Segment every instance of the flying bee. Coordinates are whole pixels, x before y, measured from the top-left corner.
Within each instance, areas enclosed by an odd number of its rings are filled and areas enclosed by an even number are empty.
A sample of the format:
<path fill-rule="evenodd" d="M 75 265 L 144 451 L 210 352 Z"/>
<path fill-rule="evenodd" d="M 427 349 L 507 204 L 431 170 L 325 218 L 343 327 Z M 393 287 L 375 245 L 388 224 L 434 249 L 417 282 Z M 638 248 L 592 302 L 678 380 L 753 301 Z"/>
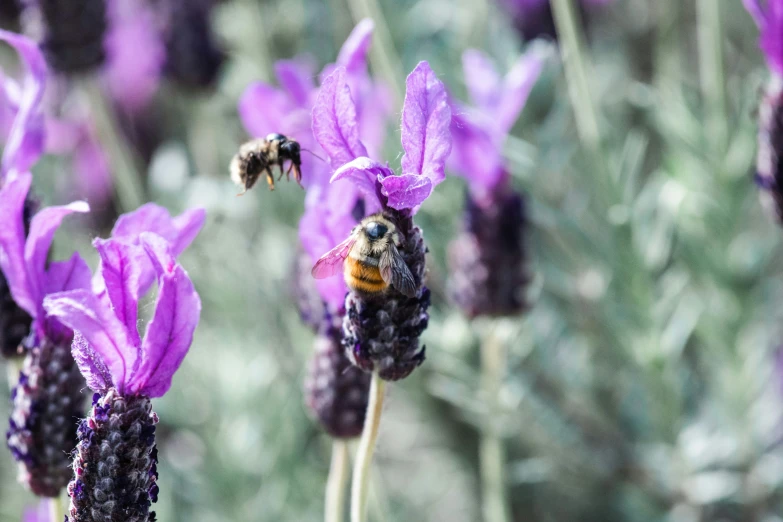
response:
<path fill-rule="evenodd" d="M 293 169 L 295 181 L 301 185 L 301 172 L 300 143 L 280 134 L 273 133 L 268 135 L 265 139 L 256 139 L 243 144 L 232 160 L 230 166 L 231 179 L 243 188 L 242 195 L 254 185 L 262 174 L 265 174 L 270 190 L 274 190 L 274 178 L 272 169 L 276 164 L 280 170 L 279 182 L 284 173 L 290 179 L 290 174 Z M 286 161 L 290 162 L 288 169 L 284 172 L 283 167 Z"/>
<path fill-rule="evenodd" d="M 400 236 L 395 225 L 380 212 L 363 219 L 352 231 L 348 238 L 321 257 L 312 269 L 312 275 L 317 279 L 323 279 L 335 275 L 342 268 L 346 283 L 352 291 L 365 295 L 374 295 L 384 292 L 390 285 L 403 294 L 409 297 L 415 297 L 416 285 L 412 274 L 399 251 Z"/>

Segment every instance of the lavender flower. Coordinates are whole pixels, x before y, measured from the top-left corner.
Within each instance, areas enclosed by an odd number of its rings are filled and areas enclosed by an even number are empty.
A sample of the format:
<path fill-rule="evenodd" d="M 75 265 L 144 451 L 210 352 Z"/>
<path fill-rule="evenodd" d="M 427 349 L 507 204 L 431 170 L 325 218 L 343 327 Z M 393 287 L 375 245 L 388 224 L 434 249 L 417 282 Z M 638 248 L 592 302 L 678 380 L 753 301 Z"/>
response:
<path fill-rule="evenodd" d="M 405 377 L 424 361 L 424 347 L 420 349 L 418 339 L 428 322 L 429 291 L 424 285 L 426 248 L 420 230 L 413 222 L 413 216 L 435 186 L 445 178 L 445 162 L 451 150 L 451 137 L 449 129 L 451 114 L 444 86 L 435 76 L 426 62 L 421 62 L 407 78 L 402 118 L 402 143 L 405 154 L 402 159 L 402 175 L 397 176 L 388 166 L 367 157 L 367 151 L 358 134 L 356 108 L 352 98 L 345 67 L 337 67 L 323 82 L 313 112 L 313 132 L 336 170 L 331 179 L 332 183 L 341 182 L 340 190 L 360 190 L 367 214 L 381 213 L 394 224 L 400 236 L 399 252 L 413 277 L 414 287 L 409 296 L 391 286 L 383 293 L 371 295 L 350 292 L 345 300 L 346 313 L 343 323 L 343 344 L 351 362 L 366 371 L 377 371 L 380 377 L 387 380 L 397 380 Z M 333 250 L 321 260 L 333 258 L 335 254 Z M 336 189 L 334 197 L 340 197 Z"/>
<path fill-rule="evenodd" d="M 469 185 L 462 231 L 451 245 L 449 259 L 451 270 L 449 288 L 452 299 L 471 318 L 479 315 L 500 316 L 517 314 L 525 308 L 524 292 L 530 279 L 526 266 L 527 258 L 524 237 L 526 220 L 523 196 L 512 189 L 502 154 L 503 144 L 542 69 L 544 60 L 538 49 L 534 48 L 520 58 L 505 78 L 501 78 L 487 57 L 478 51 L 467 51 L 463 57 L 465 80 L 474 105 L 469 107 L 453 102 L 451 130 L 455 145 L 450 165 L 454 172 L 465 178 Z"/>
<path fill-rule="evenodd" d="M 772 74 L 764 93 L 759 109 L 758 149 L 755 181 L 761 190 L 760 196 L 763 206 L 783 224 L 783 165 L 780 160 L 783 153 L 783 0 L 768 0 L 764 6 L 757 0 L 743 0 L 743 4 L 753 17 L 759 27 L 761 35 L 759 44 Z"/>
<path fill-rule="evenodd" d="M 201 309 L 200 299 L 187 273 L 175 260 L 176 247 L 155 233 L 144 232 L 137 236 L 94 241 L 102 262 L 96 274 L 98 294 L 83 289 L 48 296 L 44 305 L 48 313 L 75 330 L 73 353 L 81 372 L 90 388 L 96 391 L 90 416 L 81 422 L 78 429 L 79 441 L 73 463 L 74 478 L 68 487 L 70 502 L 68 518 L 71 522 L 118 520 L 136 522 L 156 520 L 150 508 L 158 494 L 157 452 L 154 433 L 158 418 L 151 408 L 151 398 L 163 396 L 170 388 L 172 379 L 190 347 Z M 145 290 L 145 273 L 151 264 L 158 278 L 158 293 L 152 318 L 142 339 L 137 328 L 138 302 Z"/>
<path fill-rule="evenodd" d="M 32 220 L 26 242 L 24 225 L 25 203 L 32 180 L 31 174 L 25 172 L 10 174 L 0 192 L 0 222 L 5 223 L 0 232 L 0 267 L 5 275 L 13 298 L 33 319 L 29 336 L 25 340 L 26 356 L 19 382 L 13 392 L 14 406 L 7 435 L 9 447 L 20 466 L 19 479 L 37 495 L 56 496 L 69 480 L 67 471 L 68 455 L 75 445 L 75 436 L 70 428 L 81 415 L 83 406 L 80 392 L 83 384 L 69 352 L 72 333 L 54 318 L 47 317 L 43 309 L 44 296 L 50 293 L 81 288 L 90 288 L 90 270 L 78 254 L 63 262 L 47 262 L 48 251 L 55 232 L 63 218 L 71 213 L 88 211 L 87 203 L 79 202 L 61 207 L 47 207 L 39 211 Z"/>
<path fill-rule="evenodd" d="M 48 503 L 52 501 L 42 500 L 34 507 L 26 508 L 23 517 L 23 522 L 62 522 L 58 520 L 52 520 L 52 511 Z"/>

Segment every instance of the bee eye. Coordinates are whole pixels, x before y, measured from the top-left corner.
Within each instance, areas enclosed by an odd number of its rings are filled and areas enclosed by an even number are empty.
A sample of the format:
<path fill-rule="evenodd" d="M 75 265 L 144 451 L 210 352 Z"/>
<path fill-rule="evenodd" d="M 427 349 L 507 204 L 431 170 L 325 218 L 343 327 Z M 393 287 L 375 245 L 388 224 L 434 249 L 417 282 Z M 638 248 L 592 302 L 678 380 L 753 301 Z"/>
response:
<path fill-rule="evenodd" d="M 367 224 L 365 229 L 368 236 L 371 240 L 376 240 L 381 238 L 385 235 L 388 230 L 386 226 L 377 222 L 371 222 Z"/>

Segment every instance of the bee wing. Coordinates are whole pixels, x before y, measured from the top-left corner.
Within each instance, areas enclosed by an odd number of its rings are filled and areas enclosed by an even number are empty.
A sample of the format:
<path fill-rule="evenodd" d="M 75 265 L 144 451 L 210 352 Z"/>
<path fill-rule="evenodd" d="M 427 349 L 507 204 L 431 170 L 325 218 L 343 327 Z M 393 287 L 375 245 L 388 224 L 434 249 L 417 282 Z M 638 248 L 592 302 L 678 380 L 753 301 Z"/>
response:
<path fill-rule="evenodd" d="M 335 275 L 342 269 L 343 262 L 348 255 L 356 240 L 357 239 L 352 235 L 339 244 L 320 258 L 313 267 L 311 271 L 312 276 L 317 279 L 324 279 Z"/>
<path fill-rule="evenodd" d="M 390 242 L 389 248 L 384 251 L 380 257 L 379 264 L 380 275 L 385 282 L 394 286 L 401 293 L 409 297 L 414 297 L 416 293 L 416 286 L 413 275 L 395 245 Z"/>

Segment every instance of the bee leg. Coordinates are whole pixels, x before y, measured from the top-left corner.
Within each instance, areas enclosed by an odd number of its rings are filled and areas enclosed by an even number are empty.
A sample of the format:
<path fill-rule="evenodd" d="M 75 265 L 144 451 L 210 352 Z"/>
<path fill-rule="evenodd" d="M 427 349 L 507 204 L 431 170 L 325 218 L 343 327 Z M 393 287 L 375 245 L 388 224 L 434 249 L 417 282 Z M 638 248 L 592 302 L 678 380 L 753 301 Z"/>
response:
<path fill-rule="evenodd" d="M 283 160 L 280 160 L 278 164 L 279 169 L 280 173 L 278 177 L 278 181 L 280 181 L 285 173 L 283 169 Z"/>
<path fill-rule="evenodd" d="M 274 182 L 274 177 L 272 172 L 270 168 L 265 169 L 265 170 L 267 182 L 269 186 L 270 191 L 273 191 L 275 187 Z"/>

